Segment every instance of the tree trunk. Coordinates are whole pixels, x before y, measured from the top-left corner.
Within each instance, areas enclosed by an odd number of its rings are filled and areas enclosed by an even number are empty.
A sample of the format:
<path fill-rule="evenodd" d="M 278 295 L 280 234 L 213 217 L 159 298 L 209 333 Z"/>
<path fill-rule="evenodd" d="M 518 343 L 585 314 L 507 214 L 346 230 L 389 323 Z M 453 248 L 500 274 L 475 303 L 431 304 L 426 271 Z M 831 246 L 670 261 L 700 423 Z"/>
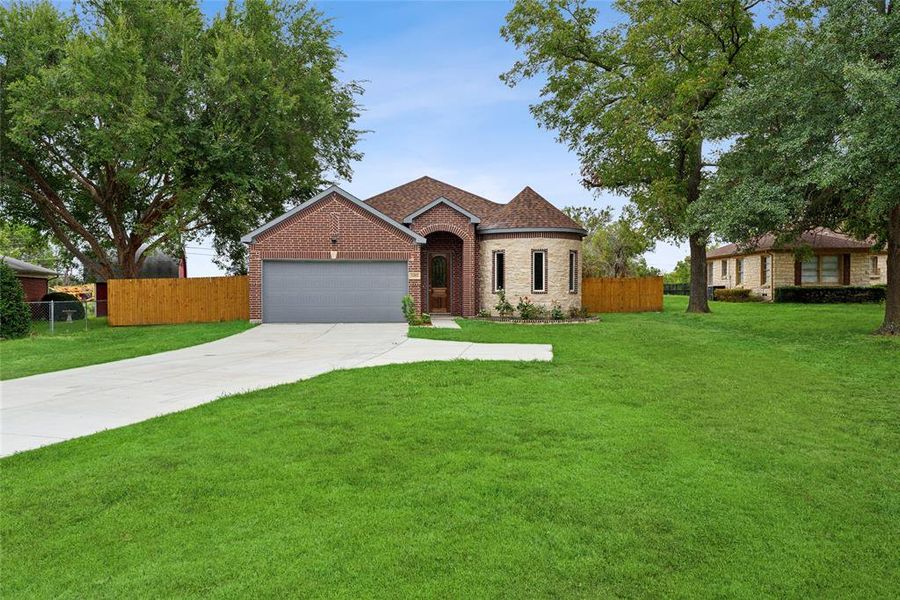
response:
<path fill-rule="evenodd" d="M 689 239 L 690 251 L 690 294 L 687 312 L 702 313 L 710 313 L 707 297 L 706 236 L 696 233 L 691 235 Z"/>
<path fill-rule="evenodd" d="M 690 282 L 690 294 L 687 312 L 698 313 L 710 313 L 707 297 L 706 247 L 708 236 L 704 233 L 695 232 L 689 236 L 691 277 Z M 699 199 L 702 176 L 702 155 L 703 139 L 698 136 L 687 152 L 686 157 L 688 167 L 687 180 L 687 203 L 691 204 Z"/>
<path fill-rule="evenodd" d="M 900 203 L 892 209 L 888 227 L 887 270 L 887 283 L 884 321 L 876 333 L 883 335 L 900 335 Z"/>

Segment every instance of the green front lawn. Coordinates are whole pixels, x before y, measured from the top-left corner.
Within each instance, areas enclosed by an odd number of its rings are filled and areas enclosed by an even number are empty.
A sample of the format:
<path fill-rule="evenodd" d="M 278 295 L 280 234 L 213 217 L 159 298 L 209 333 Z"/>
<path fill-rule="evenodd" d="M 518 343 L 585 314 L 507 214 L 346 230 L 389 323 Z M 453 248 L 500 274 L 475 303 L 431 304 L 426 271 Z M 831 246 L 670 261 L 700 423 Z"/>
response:
<path fill-rule="evenodd" d="M 3 459 L 2 584 L 5 596 L 126 597 L 561 597 L 896 597 L 900 584 L 900 340 L 872 337 L 882 315 L 877 306 L 714 305 L 714 315 L 685 315 L 685 298 L 672 298 L 663 314 L 608 315 L 600 324 L 543 327 L 466 322 L 461 331 L 415 330 L 418 336 L 464 340 L 553 343 L 553 363 L 429 363 L 337 372 L 302 382 L 220 400 L 196 409 Z"/>
<path fill-rule="evenodd" d="M 245 321 L 172 325 L 125 327 L 108 327 L 106 318 L 91 318 L 86 320 L 76 321 L 72 323 L 56 323 L 56 334 L 50 334 L 48 323 L 36 323 L 34 333 L 28 338 L 0 341 L 0 379 L 8 379 L 71 368 L 101 363 L 177 349 L 216 340 L 248 329 L 251 325 Z"/>

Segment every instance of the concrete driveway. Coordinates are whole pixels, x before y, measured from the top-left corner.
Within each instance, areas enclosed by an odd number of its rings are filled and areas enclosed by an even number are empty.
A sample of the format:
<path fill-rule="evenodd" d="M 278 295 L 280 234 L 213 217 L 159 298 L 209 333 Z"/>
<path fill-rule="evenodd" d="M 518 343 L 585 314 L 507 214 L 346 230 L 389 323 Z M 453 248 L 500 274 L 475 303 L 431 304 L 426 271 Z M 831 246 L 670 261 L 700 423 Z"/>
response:
<path fill-rule="evenodd" d="M 188 348 L 119 361 L 21 378 L 2 382 L 2 408 L 0 412 L 0 456 L 31 449 L 193 407 L 229 395 L 309 378 L 332 370 L 421 361 L 465 359 L 498 360 L 552 360 L 552 346 L 532 344 L 483 344 L 406 338 L 406 324 L 266 324 L 221 340 Z"/>

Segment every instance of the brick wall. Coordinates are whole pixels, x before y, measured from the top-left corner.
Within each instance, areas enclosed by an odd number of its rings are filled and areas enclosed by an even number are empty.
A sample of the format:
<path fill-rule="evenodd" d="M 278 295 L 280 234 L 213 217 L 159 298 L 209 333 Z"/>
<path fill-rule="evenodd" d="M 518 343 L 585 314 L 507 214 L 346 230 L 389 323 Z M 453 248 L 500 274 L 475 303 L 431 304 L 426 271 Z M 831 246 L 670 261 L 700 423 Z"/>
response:
<path fill-rule="evenodd" d="M 449 313 L 455 315 L 462 315 L 463 301 L 464 296 L 463 291 L 465 286 L 463 276 L 463 241 L 454 234 L 440 231 L 427 235 L 427 244 L 423 247 L 422 270 L 422 305 L 426 311 L 430 310 L 429 299 L 429 290 L 431 283 L 431 257 L 441 254 L 447 257 L 449 269 Z"/>
<path fill-rule="evenodd" d="M 427 237 L 430 242 L 423 247 L 423 254 L 429 258 L 433 248 L 446 248 L 450 238 L 446 234 L 451 234 L 460 240 L 461 250 L 456 260 L 451 259 L 451 270 L 460 269 L 459 278 L 460 283 L 454 291 L 451 280 L 451 293 L 454 297 L 458 291 L 460 295 L 455 308 L 451 296 L 451 313 L 466 316 L 474 316 L 477 311 L 478 286 L 477 282 L 478 264 L 477 243 L 474 224 L 470 223 L 469 218 L 445 204 L 439 204 L 414 219 L 410 227 L 419 234 Z M 420 301 L 422 306 L 427 306 L 428 285 L 423 272 L 422 295 Z M 437 246 L 432 245 L 432 239 L 434 239 Z M 427 271 L 427 263 L 422 270 Z"/>
<path fill-rule="evenodd" d="M 26 302 L 30 302 L 41 301 L 42 297 L 48 293 L 48 280 L 43 278 L 23 277 L 18 277 L 19 280 L 24 290 Z"/>
<path fill-rule="evenodd" d="M 421 256 L 420 247 L 412 238 L 367 212 L 336 193 L 332 194 L 263 233 L 250 246 L 249 272 L 250 294 L 250 321 L 262 320 L 262 261 L 268 259 L 323 260 L 407 260 L 409 276 L 409 292 L 421 311 L 420 262 Z M 338 240 L 332 244 L 333 236 Z"/>

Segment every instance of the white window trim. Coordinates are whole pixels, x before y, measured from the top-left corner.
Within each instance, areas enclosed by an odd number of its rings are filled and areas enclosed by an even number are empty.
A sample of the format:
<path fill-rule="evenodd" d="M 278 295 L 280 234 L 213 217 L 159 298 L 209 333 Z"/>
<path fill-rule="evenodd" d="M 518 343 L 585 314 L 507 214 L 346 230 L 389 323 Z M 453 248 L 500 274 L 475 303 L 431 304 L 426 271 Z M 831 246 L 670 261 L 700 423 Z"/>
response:
<path fill-rule="evenodd" d="M 505 250 L 495 250 L 492 254 L 492 290 L 494 294 L 505 287 Z M 498 283 L 497 259 L 498 255 L 504 255 L 503 266 L 504 264 L 503 282 L 504 286 L 499 286 Z"/>
<path fill-rule="evenodd" d="M 579 254 L 577 250 L 570 250 L 569 253 L 568 274 L 569 278 L 569 293 L 574 294 L 578 294 L 579 284 Z"/>
<path fill-rule="evenodd" d="M 548 253 L 547 249 L 533 249 L 531 253 L 531 263 L 530 267 L 531 275 L 531 289 L 532 293 L 547 293 L 548 287 Z M 542 255 L 543 276 L 543 285 L 540 289 L 535 286 L 535 257 L 538 253 Z"/>

